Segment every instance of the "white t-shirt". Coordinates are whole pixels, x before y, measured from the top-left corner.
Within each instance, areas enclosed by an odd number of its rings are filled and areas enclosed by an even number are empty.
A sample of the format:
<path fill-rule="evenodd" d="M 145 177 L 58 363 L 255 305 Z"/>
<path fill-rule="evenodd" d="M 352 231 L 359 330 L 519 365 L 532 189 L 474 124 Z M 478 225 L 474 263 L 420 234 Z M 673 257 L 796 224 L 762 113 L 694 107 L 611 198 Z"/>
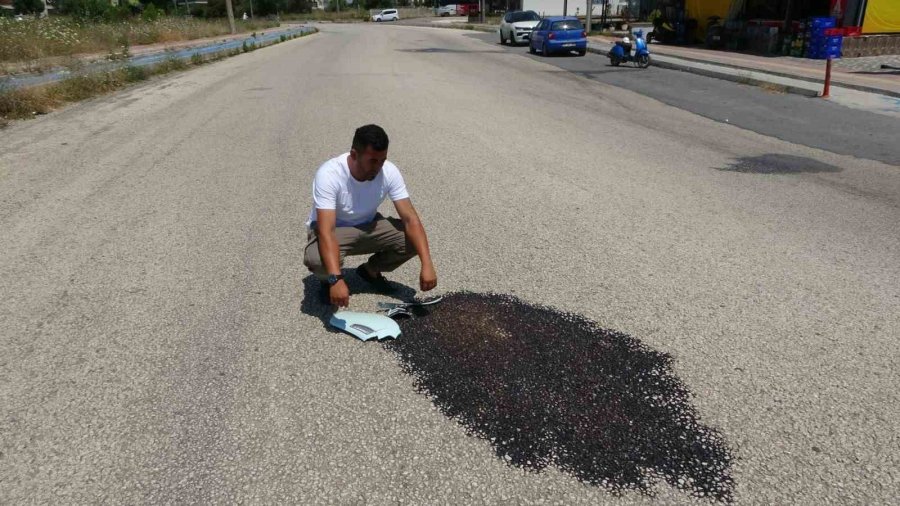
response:
<path fill-rule="evenodd" d="M 372 222 L 379 206 L 387 195 L 393 201 L 409 198 L 405 183 L 399 170 L 392 162 L 386 161 L 378 175 L 371 181 L 358 181 L 351 175 L 347 160 L 350 153 L 345 153 L 326 162 L 318 169 L 312 185 L 313 199 L 313 206 L 306 226 L 317 220 L 317 209 L 336 209 L 336 226 L 352 226 Z"/>

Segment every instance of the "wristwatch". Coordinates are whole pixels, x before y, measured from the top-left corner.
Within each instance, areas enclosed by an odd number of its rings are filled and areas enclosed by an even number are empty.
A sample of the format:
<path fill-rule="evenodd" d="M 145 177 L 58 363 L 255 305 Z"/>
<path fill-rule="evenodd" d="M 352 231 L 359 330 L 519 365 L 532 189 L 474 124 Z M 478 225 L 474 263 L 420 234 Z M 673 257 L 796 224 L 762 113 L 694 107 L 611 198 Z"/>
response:
<path fill-rule="evenodd" d="M 333 274 L 328 276 L 327 281 L 327 282 L 330 286 L 334 286 L 338 281 L 344 279 L 344 275 L 335 275 Z"/>

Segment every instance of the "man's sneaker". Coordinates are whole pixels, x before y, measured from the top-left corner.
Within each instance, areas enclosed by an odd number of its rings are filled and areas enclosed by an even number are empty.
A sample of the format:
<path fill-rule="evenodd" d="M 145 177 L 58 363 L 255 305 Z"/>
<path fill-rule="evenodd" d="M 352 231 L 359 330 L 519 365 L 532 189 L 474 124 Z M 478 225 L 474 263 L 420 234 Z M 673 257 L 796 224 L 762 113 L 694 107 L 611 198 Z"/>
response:
<path fill-rule="evenodd" d="M 392 293 L 395 289 L 387 279 L 380 273 L 374 277 L 369 274 L 365 267 L 365 264 L 361 264 L 356 270 L 357 275 L 373 287 L 378 293 Z"/>

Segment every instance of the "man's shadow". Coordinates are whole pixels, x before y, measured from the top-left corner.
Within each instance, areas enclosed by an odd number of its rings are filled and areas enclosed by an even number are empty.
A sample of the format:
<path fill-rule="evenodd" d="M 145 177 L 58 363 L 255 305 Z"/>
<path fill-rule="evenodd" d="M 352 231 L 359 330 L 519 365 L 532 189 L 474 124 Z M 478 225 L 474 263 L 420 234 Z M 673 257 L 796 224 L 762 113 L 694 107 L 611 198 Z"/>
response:
<path fill-rule="evenodd" d="M 340 332 L 328 323 L 336 308 L 325 301 L 321 289 L 321 282 L 311 273 L 303 279 L 304 294 L 301 303 L 301 312 L 320 319 L 323 323 L 324 327 L 331 332 Z M 342 273 L 351 293 L 351 300 L 354 295 L 363 294 L 378 294 L 384 297 L 401 301 L 409 301 L 413 300 L 417 292 L 414 288 L 395 281 L 388 281 L 394 290 L 389 293 L 381 292 L 373 288 L 370 284 L 363 280 L 356 274 L 355 269 L 349 269 L 343 268 Z"/>

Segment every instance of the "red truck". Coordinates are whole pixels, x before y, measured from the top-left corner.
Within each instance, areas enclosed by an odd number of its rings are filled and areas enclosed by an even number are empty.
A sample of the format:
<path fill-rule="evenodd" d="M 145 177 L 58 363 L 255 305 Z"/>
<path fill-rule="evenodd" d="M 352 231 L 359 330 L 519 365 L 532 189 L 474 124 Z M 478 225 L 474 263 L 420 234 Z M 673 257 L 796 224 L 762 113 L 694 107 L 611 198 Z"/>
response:
<path fill-rule="evenodd" d="M 457 11 L 458 15 L 463 16 L 468 16 L 472 14 L 477 14 L 479 11 L 479 3 L 462 3 L 462 1 L 458 1 L 457 6 Z"/>

